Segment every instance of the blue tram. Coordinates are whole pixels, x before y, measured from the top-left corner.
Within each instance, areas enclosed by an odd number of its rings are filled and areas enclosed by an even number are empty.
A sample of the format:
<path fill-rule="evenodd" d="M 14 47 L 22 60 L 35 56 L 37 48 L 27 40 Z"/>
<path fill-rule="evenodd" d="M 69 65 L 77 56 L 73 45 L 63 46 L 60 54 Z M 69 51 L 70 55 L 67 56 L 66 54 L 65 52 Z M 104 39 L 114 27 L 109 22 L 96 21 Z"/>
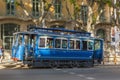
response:
<path fill-rule="evenodd" d="M 100 63 L 103 59 L 103 40 L 98 38 L 91 37 L 91 33 L 87 32 L 82 32 L 70 30 L 53 28 L 47 28 L 31 27 L 28 31 L 24 32 L 18 32 L 14 33 L 14 36 L 12 48 L 12 58 L 15 60 L 21 61 L 25 64 L 28 64 L 28 66 L 33 66 L 38 67 L 36 66 L 43 67 L 56 67 L 63 66 L 78 67 L 82 65 L 87 66 L 93 66 L 95 62 Z"/>

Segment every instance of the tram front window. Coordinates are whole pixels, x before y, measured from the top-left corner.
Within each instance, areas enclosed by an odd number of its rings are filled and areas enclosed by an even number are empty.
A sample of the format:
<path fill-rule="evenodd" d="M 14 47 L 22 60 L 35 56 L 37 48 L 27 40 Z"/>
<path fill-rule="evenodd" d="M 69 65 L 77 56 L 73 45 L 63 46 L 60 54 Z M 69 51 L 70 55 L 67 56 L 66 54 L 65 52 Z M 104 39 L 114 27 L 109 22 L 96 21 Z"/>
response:
<path fill-rule="evenodd" d="M 17 35 L 15 35 L 17 34 L 13 35 L 13 44 L 11 44 L 15 46 L 17 41 Z"/>
<path fill-rule="evenodd" d="M 101 49 L 100 48 L 100 41 L 97 41 L 96 39 L 95 44 L 95 50 Z"/>
<path fill-rule="evenodd" d="M 30 39 L 29 35 L 24 35 L 25 42 L 25 46 L 26 45 L 30 43 Z"/>
<path fill-rule="evenodd" d="M 34 47 L 36 38 L 36 36 L 34 35 L 25 34 L 24 37 L 24 42 L 25 40 L 24 44 L 26 45 L 30 45 L 30 47 Z"/>
<path fill-rule="evenodd" d="M 88 50 L 93 50 L 93 42 L 92 41 L 88 41 Z"/>
<path fill-rule="evenodd" d="M 21 45 L 22 43 L 22 39 L 23 35 L 19 35 L 18 38 L 18 44 Z"/>

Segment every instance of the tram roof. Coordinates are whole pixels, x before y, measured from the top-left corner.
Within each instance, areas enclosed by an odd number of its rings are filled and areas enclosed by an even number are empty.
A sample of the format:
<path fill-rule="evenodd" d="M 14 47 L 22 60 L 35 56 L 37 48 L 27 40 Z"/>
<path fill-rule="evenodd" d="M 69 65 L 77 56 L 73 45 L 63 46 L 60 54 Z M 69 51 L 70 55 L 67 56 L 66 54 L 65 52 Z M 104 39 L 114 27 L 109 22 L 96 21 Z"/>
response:
<path fill-rule="evenodd" d="M 30 34 L 40 35 L 47 36 L 51 36 L 55 37 L 53 36 L 62 37 L 66 37 L 66 38 L 68 37 L 73 38 L 77 38 L 75 39 L 80 38 L 84 38 L 88 39 L 86 38 L 91 39 L 99 39 L 94 37 L 88 36 L 80 36 L 72 34 L 70 35 L 60 34 L 62 35 L 49 33 L 39 32 L 35 32 L 27 31 L 25 32 L 17 32 L 13 34 L 25 34 L 30 35 L 28 34 L 32 35 Z"/>
<path fill-rule="evenodd" d="M 89 32 L 88 34 L 80 33 L 82 34 L 75 33 L 77 34 L 66 34 L 62 33 L 52 32 L 40 31 L 41 32 L 33 31 L 35 32 L 31 31 L 28 31 L 24 32 L 17 32 L 13 34 L 35 34 L 42 35 L 55 36 L 71 36 L 84 37 L 90 37 L 90 36 Z"/>
<path fill-rule="evenodd" d="M 63 28 L 45 28 L 30 26 L 32 27 L 29 27 L 28 31 L 32 31 L 30 30 L 34 31 L 35 30 L 39 31 L 43 30 L 50 31 L 58 31 L 65 32 L 78 33 L 89 33 L 91 32 L 84 31 L 80 31 L 70 30 Z"/>
<path fill-rule="evenodd" d="M 30 27 L 28 31 L 38 32 L 47 33 L 48 34 L 49 33 L 62 35 L 60 34 L 66 34 L 70 35 L 73 34 L 77 36 L 78 35 L 79 36 L 83 36 L 90 37 L 91 35 L 91 33 L 89 32 L 83 31 L 79 31 L 71 30 L 60 28 L 46 28 L 34 27 Z"/>
<path fill-rule="evenodd" d="M 89 32 L 84 31 L 83 33 L 83 31 L 81 32 L 82 31 L 69 30 L 61 28 L 45 28 L 35 27 L 31 26 L 30 28 L 29 26 L 29 30 L 25 32 L 17 32 L 13 34 L 36 34 L 40 35 L 53 36 L 58 36 L 71 37 L 91 37 L 91 33 Z"/>

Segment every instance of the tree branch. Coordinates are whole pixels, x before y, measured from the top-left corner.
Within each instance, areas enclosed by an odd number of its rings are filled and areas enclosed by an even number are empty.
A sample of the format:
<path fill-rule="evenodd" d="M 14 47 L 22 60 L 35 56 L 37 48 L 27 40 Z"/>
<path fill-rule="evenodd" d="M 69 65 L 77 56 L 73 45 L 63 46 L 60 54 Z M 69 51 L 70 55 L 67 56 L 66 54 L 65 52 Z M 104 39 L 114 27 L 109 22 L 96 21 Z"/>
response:
<path fill-rule="evenodd" d="M 67 0 L 65 0 L 66 2 L 66 9 L 68 13 L 68 14 L 70 17 L 71 20 L 72 18 L 72 17 L 70 13 L 70 11 L 67 4 Z"/>
<path fill-rule="evenodd" d="M 25 14 L 33 19 L 35 18 L 33 17 L 31 13 L 30 15 L 30 13 L 25 7 L 22 0 L 20 0 L 20 4 L 19 5 L 23 10 Z"/>

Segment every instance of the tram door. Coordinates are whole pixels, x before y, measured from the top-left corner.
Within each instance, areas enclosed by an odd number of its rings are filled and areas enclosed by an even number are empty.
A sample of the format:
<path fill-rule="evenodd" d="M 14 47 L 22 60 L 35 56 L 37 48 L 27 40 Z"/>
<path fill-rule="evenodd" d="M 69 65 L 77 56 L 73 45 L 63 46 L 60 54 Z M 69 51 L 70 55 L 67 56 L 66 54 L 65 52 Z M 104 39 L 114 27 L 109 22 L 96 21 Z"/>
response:
<path fill-rule="evenodd" d="M 1 32 L 1 38 L 3 43 L 2 44 L 5 50 L 11 50 L 12 43 L 13 39 L 13 33 L 17 31 L 19 31 L 19 25 L 11 23 L 6 23 L 8 24 L 2 24 L 0 28 Z"/>

